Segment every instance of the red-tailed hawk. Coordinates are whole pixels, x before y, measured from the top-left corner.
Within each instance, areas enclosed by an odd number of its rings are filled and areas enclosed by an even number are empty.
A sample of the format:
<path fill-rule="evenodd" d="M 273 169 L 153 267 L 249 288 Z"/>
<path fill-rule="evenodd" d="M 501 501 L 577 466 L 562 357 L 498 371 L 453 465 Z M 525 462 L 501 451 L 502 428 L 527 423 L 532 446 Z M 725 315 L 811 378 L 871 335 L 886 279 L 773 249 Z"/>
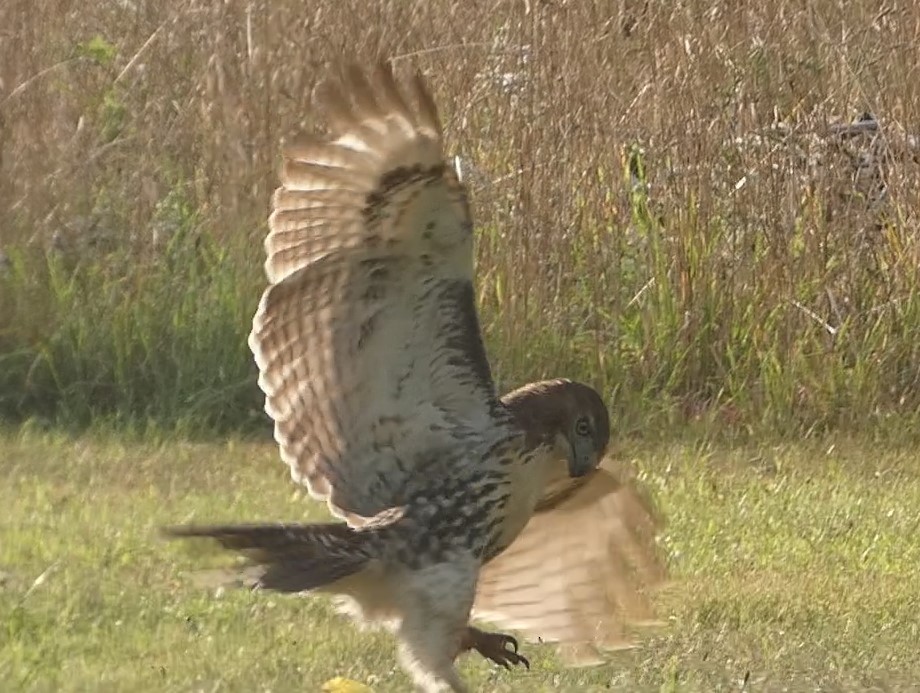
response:
<path fill-rule="evenodd" d="M 588 386 L 562 379 L 532 384 L 498 399 L 480 333 L 473 288 L 473 231 L 465 190 L 444 158 L 441 127 L 435 104 L 420 76 L 401 89 L 388 65 L 381 65 L 371 77 L 355 67 L 321 93 L 333 129 L 330 137 L 304 139 L 285 147 L 281 186 L 275 194 L 266 246 L 268 286 L 254 319 L 250 340 L 282 458 L 315 498 L 324 499 L 340 523 L 182 527 L 167 530 L 173 536 L 210 537 L 252 559 L 247 573 L 252 586 L 285 592 L 319 591 L 336 594 L 342 607 L 362 622 L 390 627 L 398 638 L 400 661 L 421 691 L 467 690 L 453 666 L 459 654 L 472 648 L 501 665 L 527 664 L 513 637 L 470 627 L 471 610 L 523 632 L 533 639 L 602 644 L 614 636 L 623 617 L 648 616 L 639 587 L 657 577 L 651 514 L 634 491 L 598 466 L 609 440 L 609 413 L 600 395 Z"/>

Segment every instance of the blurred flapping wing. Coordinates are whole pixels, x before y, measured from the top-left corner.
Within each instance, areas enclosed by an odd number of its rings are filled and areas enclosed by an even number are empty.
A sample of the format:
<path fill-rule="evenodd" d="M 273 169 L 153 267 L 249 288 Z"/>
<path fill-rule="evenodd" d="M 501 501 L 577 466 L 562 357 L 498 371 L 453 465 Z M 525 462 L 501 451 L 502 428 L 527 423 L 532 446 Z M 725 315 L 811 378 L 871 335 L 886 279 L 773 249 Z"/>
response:
<path fill-rule="evenodd" d="M 586 479 L 561 481 L 548 489 L 536 513 L 512 545 L 482 569 L 473 616 L 501 627 L 521 631 L 529 640 L 561 643 L 577 647 L 612 649 L 630 645 L 623 626 L 653 623 L 648 590 L 663 581 L 666 569 L 657 551 L 654 536 L 659 523 L 653 508 L 634 488 L 603 467 Z"/>

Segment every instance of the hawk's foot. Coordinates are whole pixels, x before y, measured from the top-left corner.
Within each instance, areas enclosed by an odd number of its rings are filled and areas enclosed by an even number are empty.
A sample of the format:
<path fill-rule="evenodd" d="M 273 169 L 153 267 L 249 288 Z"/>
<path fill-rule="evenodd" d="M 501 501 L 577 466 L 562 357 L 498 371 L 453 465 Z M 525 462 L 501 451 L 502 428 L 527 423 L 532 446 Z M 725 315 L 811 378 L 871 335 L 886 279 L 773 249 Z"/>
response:
<path fill-rule="evenodd" d="M 531 668 L 528 659 L 522 655 L 518 654 L 518 643 L 515 638 L 507 634 L 486 632 L 470 626 L 467 631 L 462 644 L 462 651 L 474 649 L 485 658 L 508 669 L 513 665 L 523 664 L 527 668 Z"/>

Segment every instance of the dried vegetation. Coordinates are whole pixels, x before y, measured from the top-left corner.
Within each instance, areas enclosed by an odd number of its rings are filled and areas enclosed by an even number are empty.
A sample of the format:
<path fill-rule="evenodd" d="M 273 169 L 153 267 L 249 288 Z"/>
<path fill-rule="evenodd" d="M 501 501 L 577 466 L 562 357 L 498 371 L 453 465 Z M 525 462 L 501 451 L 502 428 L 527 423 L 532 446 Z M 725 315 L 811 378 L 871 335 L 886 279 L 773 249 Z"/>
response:
<path fill-rule="evenodd" d="M 473 192 L 478 228 L 479 295 L 491 354 L 502 386 L 560 373 L 593 381 L 615 396 L 621 425 L 628 428 L 701 419 L 735 428 L 779 427 L 792 432 L 913 417 L 920 406 L 916 137 L 920 98 L 920 9 L 908 2 L 729 3 L 712 0 L 680 2 L 431 2 L 127 0 L 6 0 L 0 7 L 0 353 L 0 416 L 84 424 L 98 417 L 194 428 L 264 427 L 244 339 L 260 282 L 260 240 L 283 137 L 316 126 L 308 94 L 335 62 L 392 57 L 399 67 L 427 72 L 446 120 L 451 154 L 459 156 Z"/>

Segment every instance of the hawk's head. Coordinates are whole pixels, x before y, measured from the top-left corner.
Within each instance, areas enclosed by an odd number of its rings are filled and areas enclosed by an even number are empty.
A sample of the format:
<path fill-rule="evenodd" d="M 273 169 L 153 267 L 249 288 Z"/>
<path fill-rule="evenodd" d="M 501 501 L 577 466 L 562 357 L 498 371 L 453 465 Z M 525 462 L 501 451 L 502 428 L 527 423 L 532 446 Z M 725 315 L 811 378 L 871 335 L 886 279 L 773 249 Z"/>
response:
<path fill-rule="evenodd" d="M 610 430 L 609 412 L 601 396 L 591 387 L 565 379 L 558 379 L 530 384 L 506 395 L 502 401 L 511 412 L 519 426 L 526 430 L 529 445 L 552 445 L 567 463 L 569 477 L 575 478 L 585 476 L 595 470 L 603 456 L 609 440 Z"/>

